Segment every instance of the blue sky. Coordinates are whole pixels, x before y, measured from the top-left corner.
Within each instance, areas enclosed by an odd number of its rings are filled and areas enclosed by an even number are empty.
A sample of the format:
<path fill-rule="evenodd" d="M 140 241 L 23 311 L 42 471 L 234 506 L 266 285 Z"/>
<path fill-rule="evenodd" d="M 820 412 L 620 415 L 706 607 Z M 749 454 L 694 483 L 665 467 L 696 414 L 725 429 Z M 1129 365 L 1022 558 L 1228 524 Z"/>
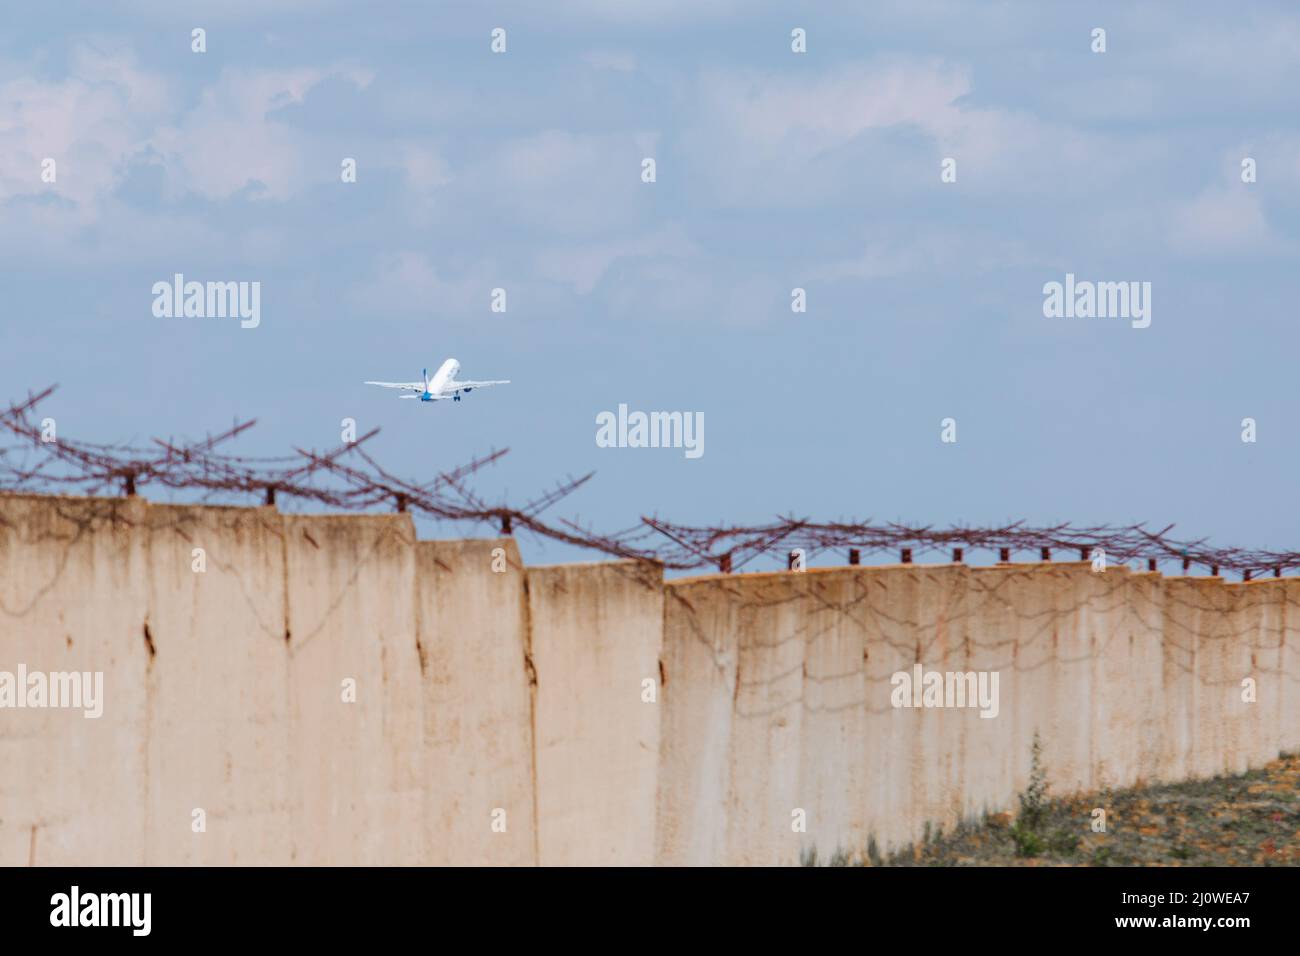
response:
<path fill-rule="evenodd" d="M 549 4 L 138 1 L 17 6 L 0 41 L 0 248 L 6 307 L 0 369 L 4 398 L 58 381 L 49 409 L 65 434 L 101 441 L 201 434 L 256 416 L 248 454 L 337 445 L 341 418 L 383 428 L 377 454 L 392 470 L 418 478 L 505 445 L 512 453 L 478 487 L 521 500 L 567 474 L 598 474 L 560 513 L 615 530 L 651 513 L 685 522 L 762 522 L 776 513 L 943 523 L 1147 521 L 1222 544 L 1293 549 L 1300 541 L 1294 494 L 1300 445 L 1295 393 L 1297 254 L 1300 249 L 1299 11 L 1293 4 L 791 3 L 560 0 Z M 151 286 L 179 271 L 189 279 L 261 282 L 262 324 L 153 317 Z M 704 413 L 706 454 L 692 461 L 675 449 L 597 448 L 595 417 L 618 406 Z M 1043 285 L 1070 272 L 1082 279 L 1152 283 L 1152 323 L 1043 317 Z M 456 405 L 401 402 L 363 379 L 410 380 L 454 354 L 467 377 L 514 381 Z M 568 560 L 574 553 L 523 543 L 529 560 Z M 342 158 L 357 159 L 357 183 L 340 182 Z M 807 289 L 808 312 L 791 313 L 792 288 Z M 206 29 L 207 53 L 191 53 L 191 28 Z M 489 311 L 494 287 L 507 289 L 507 313 Z M 489 51 L 494 27 L 507 30 L 507 53 Z M 1258 442 L 1241 442 L 1242 418 L 1257 420 Z M 793 28 L 807 30 L 807 53 L 790 52 Z M 944 157 L 957 160 L 957 182 L 939 181 Z M 939 441 L 945 417 L 957 420 L 957 443 Z M 42 158 L 57 160 L 57 182 L 41 182 Z M 1093 27 L 1106 28 L 1107 52 L 1091 52 Z M 1256 160 L 1257 182 L 1241 182 L 1242 158 Z M 657 160 L 657 182 L 639 178 L 645 156 Z"/>

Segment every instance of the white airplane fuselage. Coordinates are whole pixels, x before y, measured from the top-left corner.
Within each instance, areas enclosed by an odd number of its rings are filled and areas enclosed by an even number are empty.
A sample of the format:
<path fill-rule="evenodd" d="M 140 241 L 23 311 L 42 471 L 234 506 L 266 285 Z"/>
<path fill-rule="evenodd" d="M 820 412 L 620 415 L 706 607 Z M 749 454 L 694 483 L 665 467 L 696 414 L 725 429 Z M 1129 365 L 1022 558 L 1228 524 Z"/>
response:
<path fill-rule="evenodd" d="M 460 368 L 460 363 L 453 358 L 449 358 L 441 365 L 432 377 L 428 379 L 425 391 L 419 396 L 422 401 L 434 401 L 438 399 L 447 383 L 453 381 Z"/>
<path fill-rule="evenodd" d="M 368 380 L 365 384 L 400 390 L 405 393 L 398 397 L 406 399 L 418 399 L 424 402 L 434 402 L 450 399 L 455 402 L 460 402 L 463 396 L 477 389 L 510 384 L 509 380 L 456 380 L 462 366 L 455 358 L 449 358 L 442 363 L 433 376 L 429 376 L 427 368 L 421 370 L 421 380 L 417 382 L 391 382 Z"/>

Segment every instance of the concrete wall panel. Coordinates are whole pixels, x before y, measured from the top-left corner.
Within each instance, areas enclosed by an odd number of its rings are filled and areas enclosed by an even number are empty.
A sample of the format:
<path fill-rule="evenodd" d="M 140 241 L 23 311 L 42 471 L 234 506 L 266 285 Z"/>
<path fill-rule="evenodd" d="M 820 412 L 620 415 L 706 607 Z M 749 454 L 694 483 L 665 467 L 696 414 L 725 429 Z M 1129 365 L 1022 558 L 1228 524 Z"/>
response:
<path fill-rule="evenodd" d="M 536 863 L 535 790 L 533 784 L 533 708 L 525 572 L 514 539 L 419 542 L 416 547 L 420 647 L 423 653 L 424 743 L 426 782 L 425 826 L 428 855 L 422 862 L 442 864 L 530 865 Z"/>
<path fill-rule="evenodd" d="M 649 865 L 654 859 L 656 786 L 660 737 L 660 702 L 643 701 L 643 681 L 658 683 L 664 599 L 661 573 L 628 561 L 532 568 L 527 571 L 533 661 L 537 680 L 535 726 L 539 861 L 544 865 Z"/>
<path fill-rule="evenodd" d="M 100 718 L 87 719 L 79 709 L 2 709 L 0 717 L 0 865 L 139 865 L 145 862 L 145 797 L 148 788 L 147 743 L 147 689 L 149 657 L 143 631 L 148 605 L 148 569 L 143 501 L 0 496 L 0 669 L 16 675 L 20 664 L 30 673 L 103 672 L 103 710 Z"/>
<path fill-rule="evenodd" d="M 145 858 L 150 865 L 231 865 L 254 861 L 289 861 L 292 814 L 289 802 L 289 709 L 283 520 L 276 510 L 150 505 L 147 515 L 148 599 L 147 620 L 153 652 L 148 656 L 148 829 Z M 195 809 L 204 811 L 203 832 L 195 832 Z"/>
<path fill-rule="evenodd" d="M 417 643 L 414 528 L 408 516 L 285 516 L 289 648 L 291 799 L 295 824 L 290 852 L 291 862 L 319 865 L 356 864 L 414 864 L 426 856 L 423 692 Z M 356 703 L 343 703 L 344 680 L 356 681 Z"/>

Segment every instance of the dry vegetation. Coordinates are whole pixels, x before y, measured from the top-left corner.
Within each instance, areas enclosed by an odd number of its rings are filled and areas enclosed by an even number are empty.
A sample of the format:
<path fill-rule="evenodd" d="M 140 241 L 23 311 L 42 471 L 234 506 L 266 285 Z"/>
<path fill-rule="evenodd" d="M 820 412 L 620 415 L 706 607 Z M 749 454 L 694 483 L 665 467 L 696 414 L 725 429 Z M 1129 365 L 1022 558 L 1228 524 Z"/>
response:
<path fill-rule="evenodd" d="M 978 866 L 983 865 L 1257 866 L 1300 865 L 1300 754 L 1292 754 L 1246 774 L 1095 794 L 1059 800 L 1034 789 L 1034 780 L 1021 797 L 1020 813 L 994 815 L 948 835 L 939 834 L 882 861 L 886 865 Z M 1099 807 L 1106 810 L 1106 832 L 1092 832 L 1093 810 Z"/>

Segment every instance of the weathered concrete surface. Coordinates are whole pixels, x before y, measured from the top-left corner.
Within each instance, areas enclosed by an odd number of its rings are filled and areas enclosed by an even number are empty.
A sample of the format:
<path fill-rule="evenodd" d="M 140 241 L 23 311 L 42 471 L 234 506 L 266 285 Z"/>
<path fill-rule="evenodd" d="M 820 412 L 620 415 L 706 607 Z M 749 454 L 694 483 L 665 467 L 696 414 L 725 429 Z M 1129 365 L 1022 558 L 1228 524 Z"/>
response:
<path fill-rule="evenodd" d="M 789 864 L 814 847 L 824 860 L 838 849 L 862 855 L 873 840 L 881 851 L 914 840 L 928 827 L 947 827 L 986 810 L 1010 809 L 1028 781 L 1032 742 L 1037 734 L 1053 792 L 1066 793 L 1243 770 L 1300 745 L 1299 697 L 1293 579 L 1239 584 L 1132 572 L 1122 566 L 1094 574 L 1087 563 L 979 567 L 911 565 L 699 578 L 667 584 L 663 655 L 667 672 L 656 828 L 656 859 L 675 864 Z M 919 663 L 929 672 L 998 672 L 998 716 L 982 719 L 977 708 L 913 708 L 892 706 L 890 677 Z M 1257 702 L 1242 701 L 1245 678 L 1256 681 Z"/>
<path fill-rule="evenodd" d="M 539 862 L 544 865 L 644 865 L 654 861 L 654 824 L 659 745 L 659 703 L 643 700 L 647 680 L 657 702 L 664 598 L 662 573 L 628 562 L 530 568 L 527 573 L 533 661 L 537 682 L 535 725 L 537 807 Z"/>
<path fill-rule="evenodd" d="M 656 831 L 656 861 L 671 865 L 701 865 L 726 858 L 728 811 L 732 803 L 730 792 L 731 770 L 730 750 L 734 709 L 738 696 L 739 618 L 742 606 L 738 590 L 729 586 L 729 579 L 720 578 L 694 583 L 670 584 L 666 589 L 662 656 L 664 676 Z"/>
<path fill-rule="evenodd" d="M 145 519 L 148 603 L 143 625 L 150 633 L 144 671 L 148 689 L 147 739 L 148 758 L 145 861 L 151 865 L 220 865 L 272 860 L 289 861 L 293 817 L 290 804 L 290 727 L 283 521 L 275 510 L 150 505 Z M 113 709 L 121 705 L 122 688 L 111 684 Z M 204 813 L 203 832 L 195 832 L 195 809 Z"/>
<path fill-rule="evenodd" d="M 104 671 L 103 717 L 88 721 L 78 710 L 0 709 L 0 864 L 534 863 L 537 859 L 530 672 L 524 571 L 514 542 L 417 542 L 408 516 L 292 517 L 272 510 L 151 505 L 145 501 L 0 496 L 0 671 Z M 505 809 L 504 832 L 491 829 L 496 809 Z M 494 570 L 492 545 L 501 545 L 501 574 Z M 196 809 L 203 813 L 203 831 L 194 829 Z"/>
<path fill-rule="evenodd" d="M 1300 581 L 1285 579 L 1280 582 L 1269 582 L 1271 588 L 1276 588 L 1273 604 L 1275 610 L 1271 617 L 1278 623 L 1278 629 L 1270 638 L 1277 643 L 1276 658 L 1265 657 L 1266 661 L 1272 659 L 1277 661 L 1273 675 L 1277 683 L 1279 699 L 1276 719 L 1271 722 L 1271 728 L 1276 734 L 1265 747 L 1264 754 L 1270 754 L 1277 750 L 1288 750 L 1295 746 L 1296 728 L 1300 728 Z"/>
<path fill-rule="evenodd" d="M 514 539 L 458 541 L 426 541 L 417 543 L 418 633 L 423 656 L 424 738 L 426 783 L 425 838 L 428 851 L 422 862 L 437 864 L 531 865 L 537 862 L 533 752 L 533 689 L 530 677 L 528 615 L 524 568 Z"/>
<path fill-rule="evenodd" d="M 290 703 L 289 768 L 294 822 L 290 860 L 311 865 L 419 863 L 427 852 L 423 822 L 425 784 L 422 691 L 415 605 L 415 539 L 413 525 L 408 515 L 375 516 L 285 516 Z M 350 682 L 355 682 L 355 703 L 342 703 Z"/>
<path fill-rule="evenodd" d="M 0 709 L 0 865 L 78 865 L 139 864 L 144 863 L 147 783 L 147 649 L 142 630 L 147 606 L 147 538 L 138 530 L 147 510 L 142 502 L 0 495 L 0 670 L 15 672 L 19 664 L 41 672 L 103 671 L 106 701 L 101 718 L 87 720 L 78 709 Z"/>
<path fill-rule="evenodd" d="M 910 565 L 708 577 L 664 583 L 660 570 L 625 562 L 524 569 L 512 540 L 417 542 L 409 516 L 284 516 L 273 510 L 152 505 L 144 501 L 0 496 L 0 671 L 104 672 L 103 717 L 87 720 L 79 710 L 0 708 L 0 864 L 793 864 L 803 852 L 886 850 L 986 810 L 1012 809 L 1028 777 L 1035 734 L 1056 794 L 1245 770 L 1300 744 L 1300 578 L 1237 583 L 1066 563 L 999 566 Z M 891 678 L 920 664 L 926 672 L 997 672 L 998 716 L 984 719 L 975 708 L 894 707 Z M 193 832 L 194 810 L 204 810 L 206 830 Z"/>

